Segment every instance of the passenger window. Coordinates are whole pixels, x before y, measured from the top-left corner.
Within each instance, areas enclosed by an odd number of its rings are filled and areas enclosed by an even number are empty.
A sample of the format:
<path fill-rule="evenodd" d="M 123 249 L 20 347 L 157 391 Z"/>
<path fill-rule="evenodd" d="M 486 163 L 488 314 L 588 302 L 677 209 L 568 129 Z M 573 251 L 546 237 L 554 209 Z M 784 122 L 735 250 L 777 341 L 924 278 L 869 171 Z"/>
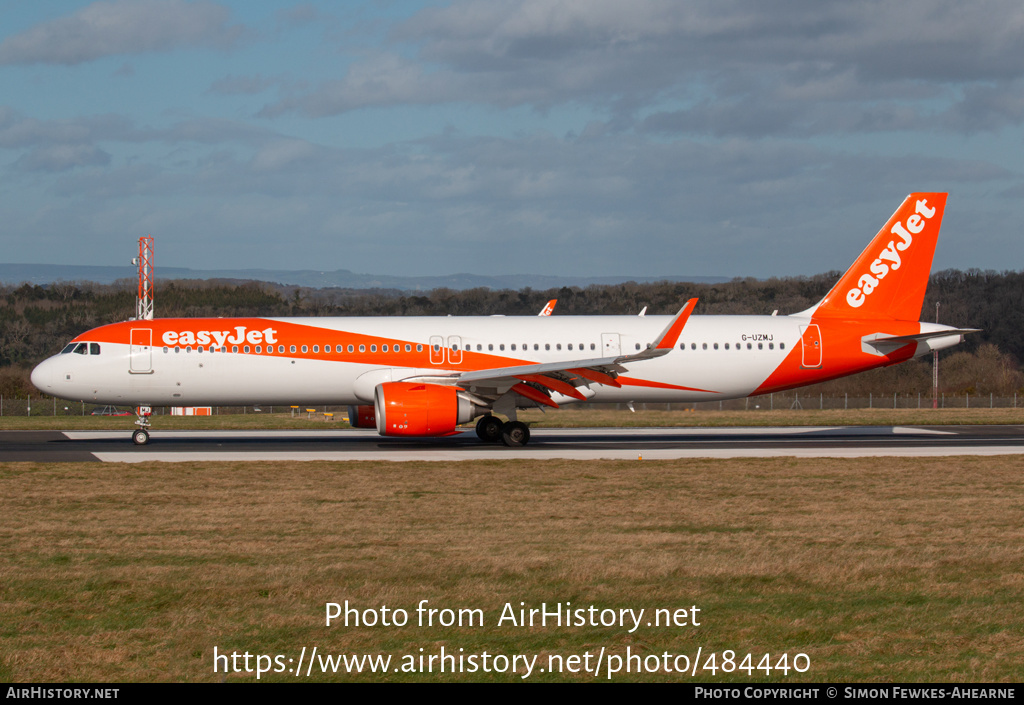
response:
<path fill-rule="evenodd" d="M 233 346 L 232 347 L 232 353 L 238 353 L 239 349 L 237 345 Z M 176 347 L 176 353 L 178 349 Z"/>
<path fill-rule="evenodd" d="M 250 346 L 246 345 L 243 349 L 244 353 L 248 354 L 249 352 L 250 354 Z M 186 348 L 186 352 L 188 352 L 188 348 Z"/>
<path fill-rule="evenodd" d="M 405 352 L 411 352 L 411 348 L 412 349 L 410 344 L 405 344 Z M 478 349 L 479 351 L 480 347 L 478 344 Z"/>
<path fill-rule="evenodd" d="M 511 349 L 512 351 L 516 351 L 516 344 L 511 344 Z"/>
<path fill-rule="evenodd" d="M 313 352 L 315 353 L 319 353 L 319 345 L 314 345 L 313 348 Z"/>
<path fill-rule="evenodd" d="M 785 348 L 785 343 L 780 343 L 779 349 L 782 350 L 786 349 Z"/>
<path fill-rule="evenodd" d="M 389 347 L 387 344 L 383 344 L 381 348 L 383 353 L 384 352 L 389 352 Z M 316 352 L 316 348 L 314 345 L 314 352 Z M 455 349 L 453 345 L 453 350 Z"/>
<path fill-rule="evenodd" d="M 568 344 L 567 350 L 571 351 L 573 350 L 573 344 Z"/>
<path fill-rule="evenodd" d="M 421 344 L 417 344 L 416 349 L 417 352 L 422 352 L 423 350 L 423 345 Z"/>
<path fill-rule="evenodd" d="M 347 347 L 347 352 L 350 353 L 354 352 L 354 346 L 351 344 L 350 343 Z"/>
<path fill-rule="evenodd" d="M 730 347 L 729 343 L 725 343 L 724 348 L 729 351 Z"/>
<path fill-rule="evenodd" d="M 302 347 L 302 353 L 307 353 L 308 351 L 308 346 L 304 345 Z"/>

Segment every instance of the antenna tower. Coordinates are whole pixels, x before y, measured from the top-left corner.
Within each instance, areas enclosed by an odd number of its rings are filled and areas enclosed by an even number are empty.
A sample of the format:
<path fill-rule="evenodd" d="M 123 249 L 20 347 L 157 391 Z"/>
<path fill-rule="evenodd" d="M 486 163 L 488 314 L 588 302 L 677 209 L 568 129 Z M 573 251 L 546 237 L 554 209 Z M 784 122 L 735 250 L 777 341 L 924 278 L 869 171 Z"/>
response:
<path fill-rule="evenodd" d="M 137 259 L 139 283 L 138 288 L 136 315 L 136 320 L 152 320 L 154 316 L 154 303 L 153 299 L 154 289 L 154 238 L 150 236 L 139 237 L 139 255 Z"/>

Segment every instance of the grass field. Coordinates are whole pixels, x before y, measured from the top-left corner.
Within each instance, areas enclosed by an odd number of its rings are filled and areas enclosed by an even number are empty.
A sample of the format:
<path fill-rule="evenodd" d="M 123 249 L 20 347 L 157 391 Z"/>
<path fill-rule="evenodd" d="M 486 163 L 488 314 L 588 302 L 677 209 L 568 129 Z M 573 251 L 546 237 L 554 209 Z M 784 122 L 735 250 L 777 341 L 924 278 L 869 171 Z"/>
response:
<path fill-rule="evenodd" d="M 896 425 L 1024 424 L 1024 408 L 966 409 L 892 409 L 719 411 L 715 410 L 685 411 L 642 410 L 578 409 L 572 407 L 550 412 L 530 411 L 520 412 L 519 417 L 534 427 L 694 427 L 743 426 Z M 309 418 L 305 412 L 294 417 L 288 413 L 250 413 L 201 417 L 175 416 L 157 416 L 152 419 L 155 429 L 318 429 L 347 427 L 344 414 L 337 414 L 328 422 L 321 414 Z M 129 431 L 134 428 L 134 417 L 70 416 L 0 416 L 0 430 L 56 430 L 109 429 Z"/>
<path fill-rule="evenodd" d="M 804 674 L 772 672 L 772 681 L 1020 681 L 1024 673 L 1024 463 L 1018 458 L 613 462 L 318 463 L 98 464 L 0 464 L 0 679 L 24 681 L 255 681 L 255 674 L 214 674 L 213 649 L 298 658 L 303 646 L 323 654 L 435 654 L 440 652 L 539 655 L 538 669 L 553 655 L 618 655 L 703 654 L 733 650 L 741 658 L 806 654 L 811 667 Z M 504 605 L 568 602 L 579 608 L 700 608 L 699 627 L 532 627 L 497 626 Z M 325 603 L 348 601 L 363 609 L 406 608 L 412 624 L 404 627 L 324 626 Z M 417 604 L 423 599 L 432 607 L 482 610 L 484 626 L 415 627 Z M 316 675 L 310 680 L 520 680 L 521 674 Z M 759 671 L 697 675 L 718 682 L 765 680 Z M 689 676 L 662 672 L 614 676 L 613 680 L 684 680 Z M 595 680 L 589 673 L 533 673 L 529 680 Z M 270 672 L 263 680 L 303 680 Z"/>

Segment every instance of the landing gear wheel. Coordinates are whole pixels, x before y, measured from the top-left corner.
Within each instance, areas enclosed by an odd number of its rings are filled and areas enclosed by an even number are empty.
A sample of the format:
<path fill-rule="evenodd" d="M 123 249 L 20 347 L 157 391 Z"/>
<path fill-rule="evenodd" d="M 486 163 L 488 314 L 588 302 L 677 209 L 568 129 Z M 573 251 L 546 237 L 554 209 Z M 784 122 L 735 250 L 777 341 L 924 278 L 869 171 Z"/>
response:
<path fill-rule="evenodd" d="M 140 446 L 145 445 L 149 442 L 149 433 L 145 430 L 140 429 L 133 432 L 132 439 L 133 443 Z"/>
<path fill-rule="evenodd" d="M 487 443 L 496 443 L 502 440 L 502 429 L 503 425 L 501 419 L 489 414 L 480 418 L 476 425 L 476 433 L 481 440 Z"/>
<path fill-rule="evenodd" d="M 504 445 L 511 447 L 520 447 L 524 446 L 529 442 L 530 436 L 529 428 L 524 423 L 516 421 L 504 423 L 501 430 L 502 441 Z"/>

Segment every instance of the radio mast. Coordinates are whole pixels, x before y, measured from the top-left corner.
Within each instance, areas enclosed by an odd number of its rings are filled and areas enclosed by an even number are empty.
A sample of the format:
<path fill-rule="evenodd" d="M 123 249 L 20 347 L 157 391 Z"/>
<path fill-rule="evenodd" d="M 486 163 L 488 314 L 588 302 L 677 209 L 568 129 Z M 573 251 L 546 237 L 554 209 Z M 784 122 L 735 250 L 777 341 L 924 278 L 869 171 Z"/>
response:
<path fill-rule="evenodd" d="M 139 255 L 135 262 L 138 266 L 138 289 L 136 315 L 136 320 L 152 320 L 154 316 L 154 268 L 153 264 L 154 248 L 154 238 L 150 236 L 139 237 Z"/>

